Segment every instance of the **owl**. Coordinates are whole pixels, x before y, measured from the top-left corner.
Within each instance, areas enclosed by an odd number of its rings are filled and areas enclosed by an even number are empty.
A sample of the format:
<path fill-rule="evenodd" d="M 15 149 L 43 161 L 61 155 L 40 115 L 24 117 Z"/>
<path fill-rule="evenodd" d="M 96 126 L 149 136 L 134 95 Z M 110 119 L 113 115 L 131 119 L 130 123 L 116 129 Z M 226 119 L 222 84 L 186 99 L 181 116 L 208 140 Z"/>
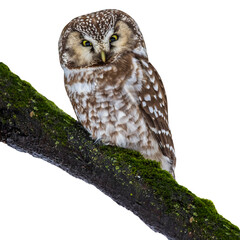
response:
<path fill-rule="evenodd" d="M 64 81 L 66 90 L 78 119 L 85 128 L 91 135 L 93 139 L 100 140 L 105 144 L 116 145 L 120 147 L 132 149 L 138 151 L 146 158 L 160 162 L 161 168 L 168 171 L 174 176 L 174 171 L 176 160 L 174 147 L 168 121 L 168 111 L 167 100 L 164 87 L 160 77 L 158 73 L 149 61 L 143 36 L 136 22 L 127 14 L 119 10 L 103 10 L 75 18 L 66 25 L 61 34 L 59 41 L 59 53 L 60 63 L 64 71 Z"/>

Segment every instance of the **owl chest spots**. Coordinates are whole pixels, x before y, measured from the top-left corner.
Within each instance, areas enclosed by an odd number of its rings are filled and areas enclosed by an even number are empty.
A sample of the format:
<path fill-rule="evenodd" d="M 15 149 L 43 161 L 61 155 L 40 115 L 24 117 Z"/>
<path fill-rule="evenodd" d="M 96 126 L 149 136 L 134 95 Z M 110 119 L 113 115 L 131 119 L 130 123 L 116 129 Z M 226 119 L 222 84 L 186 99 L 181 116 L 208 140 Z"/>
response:
<path fill-rule="evenodd" d="M 93 94 L 86 96 L 79 100 L 82 107 L 78 113 L 79 119 L 82 123 L 88 130 L 91 134 L 94 139 L 102 139 L 103 142 L 110 144 L 114 144 L 123 147 L 129 147 L 129 144 L 139 144 L 140 139 L 139 134 L 145 133 L 147 136 L 147 128 L 139 110 L 137 106 L 132 104 L 126 96 L 122 93 L 116 92 L 112 89 L 107 90 L 109 91 L 101 92 L 97 91 Z"/>
<path fill-rule="evenodd" d="M 78 119 L 86 129 L 87 129 L 94 139 L 101 139 L 104 143 L 109 144 L 136 149 L 137 151 L 140 146 L 147 146 L 149 139 L 149 131 L 139 109 L 135 100 L 133 101 L 133 96 L 129 94 L 130 90 L 126 91 L 127 89 L 108 86 L 103 89 L 99 89 L 97 85 L 92 83 L 85 84 L 86 82 L 82 83 L 78 82 L 68 86 L 66 88 Z"/>
<path fill-rule="evenodd" d="M 82 71 L 78 73 L 74 73 L 66 77 L 65 84 L 67 92 L 69 96 L 78 119 L 89 132 L 93 139 L 101 139 L 104 143 L 134 149 L 146 153 L 146 156 L 159 152 L 159 147 L 148 126 L 139 107 L 139 99 L 136 93 L 141 90 L 143 82 L 142 83 L 143 74 L 139 69 L 137 61 L 133 60 L 133 67 L 125 71 L 113 71 L 114 66 L 103 69 L 100 71 Z"/>

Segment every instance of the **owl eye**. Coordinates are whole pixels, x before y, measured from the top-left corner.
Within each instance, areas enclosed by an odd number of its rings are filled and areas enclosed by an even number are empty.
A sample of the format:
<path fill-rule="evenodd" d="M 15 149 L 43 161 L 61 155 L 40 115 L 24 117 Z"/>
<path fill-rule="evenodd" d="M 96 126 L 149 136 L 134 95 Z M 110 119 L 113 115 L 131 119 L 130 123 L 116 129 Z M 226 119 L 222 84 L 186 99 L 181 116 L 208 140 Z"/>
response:
<path fill-rule="evenodd" d="M 111 43 L 118 40 L 119 36 L 115 34 L 113 34 L 109 40 L 110 44 Z"/>
<path fill-rule="evenodd" d="M 83 40 L 82 43 L 83 46 L 86 47 L 92 46 L 92 43 L 86 40 Z"/>

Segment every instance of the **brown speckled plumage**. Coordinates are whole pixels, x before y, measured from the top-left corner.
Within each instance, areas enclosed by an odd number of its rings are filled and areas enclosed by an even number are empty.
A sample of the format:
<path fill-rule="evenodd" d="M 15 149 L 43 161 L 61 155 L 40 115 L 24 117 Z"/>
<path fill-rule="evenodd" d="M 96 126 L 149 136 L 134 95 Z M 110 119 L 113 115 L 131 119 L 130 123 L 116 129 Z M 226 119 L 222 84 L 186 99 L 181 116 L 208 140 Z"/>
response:
<path fill-rule="evenodd" d="M 82 16 L 72 20 L 64 29 L 59 40 L 59 52 L 61 65 L 64 70 L 65 87 L 78 119 L 91 134 L 94 139 L 101 139 L 104 143 L 128 148 L 138 150 L 147 158 L 161 162 L 162 168 L 168 171 L 173 175 L 176 160 L 172 138 L 168 123 L 167 100 L 163 84 L 160 77 L 154 67 L 149 63 L 144 42 L 143 37 L 135 21 L 128 15 L 118 10 L 105 10 Z M 118 37 L 113 41 L 109 40 L 114 34 Z M 89 46 L 83 46 L 83 41 L 89 41 Z"/>

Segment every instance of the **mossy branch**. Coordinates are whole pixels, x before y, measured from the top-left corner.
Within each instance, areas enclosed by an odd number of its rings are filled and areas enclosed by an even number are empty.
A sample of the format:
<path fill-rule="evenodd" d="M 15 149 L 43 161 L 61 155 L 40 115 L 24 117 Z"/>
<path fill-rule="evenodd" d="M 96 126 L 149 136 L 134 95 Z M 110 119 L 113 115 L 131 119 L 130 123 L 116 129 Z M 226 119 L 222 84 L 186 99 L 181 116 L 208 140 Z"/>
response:
<path fill-rule="evenodd" d="M 204 199 L 200 199 L 184 187 L 179 185 L 166 171 L 161 170 L 157 162 L 146 160 L 137 152 L 110 146 L 105 146 L 95 143 L 79 123 L 61 110 L 53 103 L 37 92 L 31 85 L 12 73 L 6 65 L 0 62 L 0 141 L 1 141 L 18 150 L 26 152 L 43 159 L 61 168 L 70 174 L 87 182 L 93 184 L 119 204 L 130 210 L 138 216 L 151 228 L 155 231 L 163 234 L 170 239 L 222 239 L 240 239 L 240 230 L 235 226 L 218 214 L 212 202 Z"/>

